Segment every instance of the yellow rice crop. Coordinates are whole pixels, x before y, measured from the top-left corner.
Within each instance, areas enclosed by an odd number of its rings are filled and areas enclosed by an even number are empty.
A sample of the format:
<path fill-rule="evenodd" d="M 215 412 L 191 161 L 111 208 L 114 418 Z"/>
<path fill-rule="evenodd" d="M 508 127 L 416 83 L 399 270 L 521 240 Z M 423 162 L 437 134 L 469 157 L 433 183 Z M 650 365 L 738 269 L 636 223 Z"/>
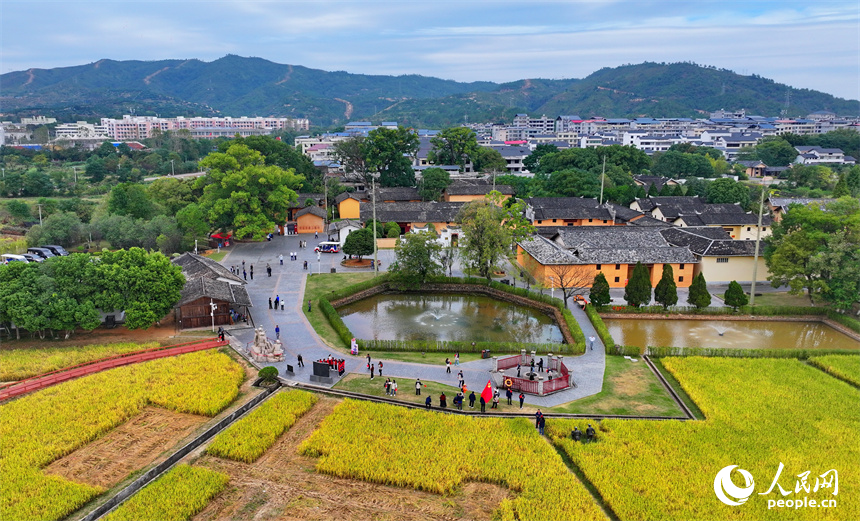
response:
<path fill-rule="evenodd" d="M 571 420 L 548 422 L 547 432 L 597 488 L 609 507 L 622 519 L 653 520 L 784 520 L 793 519 L 826 520 L 860 519 L 860 482 L 857 471 L 860 454 L 860 391 L 794 359 L 667 358 L 662 361 L 708 418 L 704 421 L 678 422 L 648 422 L 632 420 L 610 420 L 600 423 L 596 444 L 573 443 L 568 435 L 575 424 L 582 427 L 583 422 Z M 784 499 L 776 490 L 765 496 L 781 461 L 786 466 L 778 483 L 791 491 L 793 500 L 797 475 L 810 470 L 812 486 L 816 476 L 835 468 L 839 474 L 839 496 L 831 496 L 832 489 L 808 494 L 809 499 L 838 499 L 838 508 L 767 509 L 767 499 Z M 755 481 L 754 493 L 745 504 L 735 507 L 725 505 L 716 498 L 713 484 L 718 470 L 733 464 L 751 473 Z"/>
<path fill-rule="evenodd" d="M 244 376 L 244 370 L 228 356 L 213 349 L 114 369 L 63 383 L 23 397 L 0 406 L 0 520 L 52 520 L 62 518 L 80 507 L 102 491 L 98 488 L 43 474 L 41 468 L 100 437 L 138 413 L 149 403 L 180 412 L 213 416 L 235 399 Z"/>
<path fill-rule="evenodd" d="M 122 343 L 89 345 L 85 346 L 54 347 L 42 349 L 15 349 L 0 351 L 0 381 L 14 381 L 65 368 L 106 357 L 157 347 L 158 342 L 146 343 Z"/>
<path fill-rule="evenodd" d="M 503 501 L 496 513 L 499 519 L 571 520 L 605 519 L 604 515 L 581 483 L 570 472 L 556 452 L 537 433 L 531 421 L 524 419 L 514 420 L 466 417 L 350 400 L 345 400 L 299 448 L 306 455 L 321 457 L 316 470 L 337 476 L 446 494 L 468 480 L 499 484 L 520 493 L 517 498 Z"/>
<path fill-rule="evenodd" d="M 277 438 L 316 403 L 317 396 L 309 392 L 298 390 L 290 390 L 277 393 L 247 415 L 216 436 L 207 449 L 207 453 L 220 457 L 248 463 L 252 463 L 274 444 Z"/>
<path fill-rule="evenodd" d="M 229 475 L 204 468 L 182 464 L 177 466 L 140 491 L 103 519 L 107 521 L 141 521 L 146 520 L 169 521 L 186 521 L 204 508 L 210 500 L 224 489 L 229 480 Z"/>
<path fill-rule="evenodd" d="M 810 363 L 821 368 L 827 372 L 837 377 L 854 384 L 860 386 L 860 355 L 826 355 L 828 356 L 814 357 L 809 359 Z"/>

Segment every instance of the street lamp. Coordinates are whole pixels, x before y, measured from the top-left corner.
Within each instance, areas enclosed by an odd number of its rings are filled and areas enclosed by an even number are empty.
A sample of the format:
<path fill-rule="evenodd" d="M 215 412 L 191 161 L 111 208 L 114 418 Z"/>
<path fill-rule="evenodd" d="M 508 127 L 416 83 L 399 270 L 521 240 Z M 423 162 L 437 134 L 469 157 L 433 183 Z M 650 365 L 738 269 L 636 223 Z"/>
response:
<path fill-rule="evenodd" d="M 172 176 L 175 176 L 174 160 L 172 159 L 169 161 L 171 162 L 171 166 Z"/>
<path fill-rule="evenodd" d="M 212 331 L 215 332 L 215 326 L 214 313 L 217 308 L 217 304 L 214 304 L 214 300 L 210 299 L 210 307 L 211 309 L 210 314 L 212 318 Z"/>
<path fill-rule="evenodd" d="M 554 298 L 554 280 L 553 276 L 549 276 L 550 281 L 551 285 L 551 298 Z"/>
<path fill-rule="evenodd" d="M 322 274 L 321 273 L 321 252 L 319 251 L 317 251 L 318 265 L 318 275 Z"/>

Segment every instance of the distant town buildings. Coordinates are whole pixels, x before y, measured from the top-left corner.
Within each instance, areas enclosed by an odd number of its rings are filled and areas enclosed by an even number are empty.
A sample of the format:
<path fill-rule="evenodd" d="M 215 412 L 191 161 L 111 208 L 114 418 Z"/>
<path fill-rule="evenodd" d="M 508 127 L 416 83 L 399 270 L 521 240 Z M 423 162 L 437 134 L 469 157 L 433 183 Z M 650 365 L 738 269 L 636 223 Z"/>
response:
<path fill-rule="evenodd" d="M 124 115 L 122 119 L 106 118 L 101 118 L 101 124 L 106 130 L 110 138 L 120 140 L 133 140 L 149 138 L 156 129 L 163 132 L 181 130 L 185 129 L 191 131 L 192 136 L 199 138 L 212 138 L 224 136 L 233 136 L 237 134 L 244 136 L 266 134 L 276 130 L 308 130 L 310 125 L 309 120 L 304 118 L 248 117 L 185 117 L 165 118 L 149 116 L 136 116 Z"/>

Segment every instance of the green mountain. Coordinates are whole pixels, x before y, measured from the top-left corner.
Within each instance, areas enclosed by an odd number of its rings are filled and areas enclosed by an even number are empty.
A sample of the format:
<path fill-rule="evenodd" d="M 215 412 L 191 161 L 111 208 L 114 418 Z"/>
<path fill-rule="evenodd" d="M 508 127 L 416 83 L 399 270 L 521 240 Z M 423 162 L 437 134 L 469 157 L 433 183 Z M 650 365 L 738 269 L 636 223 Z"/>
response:
<path fill-rule="evenodd" d="M 467 122 L 508 121 L 517 113 L 618 117 L 698 117 L 718 109 L 746 109 L 748 114 L 802 116 L 822 109 L 845 115 L 860 114 L 860 101 L 840 99 L 817 91 L 793 88 L 756 75 L 744 76 L 726 70 L 686 63 L 647 63 L 602 69 L 583 79 L 552 80 L 528 79 L 502 84 L 487 82 L 464 83 L 416 75 L 392 76 L 328 72 L 295 65 L 279 64 L 262 59 L 229 55 L 209 63 L 198 60 L 128 61 L 103 60 L 87 65 L 50 69 L 33 69 L 0 75 L 0 109 L 6 117 L 36 114 L 50 115 L 65 120 L 117 117 L 126 114 L 174 116 L 213 115 L 243 116 L 266 115 L 309 118 L 314 126 L 337 126 L 351 120 L 394 120 L 406 125 L 436 128 Z"/>

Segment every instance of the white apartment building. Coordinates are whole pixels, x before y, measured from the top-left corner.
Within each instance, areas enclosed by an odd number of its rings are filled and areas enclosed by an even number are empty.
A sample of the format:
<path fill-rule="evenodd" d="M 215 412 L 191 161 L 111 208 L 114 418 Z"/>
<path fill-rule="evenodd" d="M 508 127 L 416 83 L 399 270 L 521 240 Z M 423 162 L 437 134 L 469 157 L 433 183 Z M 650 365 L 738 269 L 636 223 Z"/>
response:
<path fill-rule="evenodd" d="M 210 128 L 233 129 L 237 131 L 263 129 L 271 131 L 278 130 L 309 130 L 309 120 L 305 118 L 247 117 L 187 117 L 165 118 L 149 116 L 136 116 L 124 115 L 122 119 L 106 118 L 101 118 L 101 125 L 105 127 L 110 138 L 117 140 L 135 140 L 149 138 L 155 128 L 162 131 L 191 130 L 202 128 Z"/>

